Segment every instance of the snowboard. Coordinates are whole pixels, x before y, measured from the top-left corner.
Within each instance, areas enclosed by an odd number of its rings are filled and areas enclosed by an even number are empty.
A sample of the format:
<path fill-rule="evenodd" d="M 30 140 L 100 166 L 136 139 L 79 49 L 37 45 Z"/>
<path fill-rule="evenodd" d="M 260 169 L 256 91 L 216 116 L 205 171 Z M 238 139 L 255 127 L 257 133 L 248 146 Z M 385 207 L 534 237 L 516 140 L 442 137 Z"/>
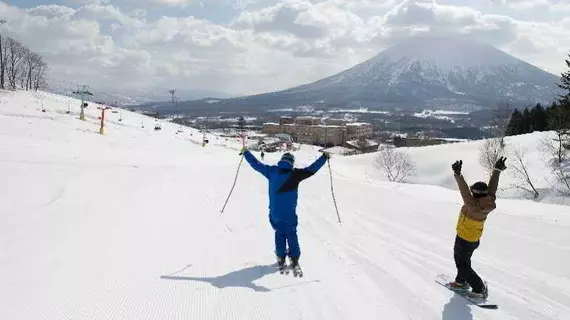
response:
<path fill-rule="evenodd" d="M 475 305 L 482 308 L 489 309 L 498 309 L 498 305 L 491 302 L 487 299 L 483 300 L 471 298 L 467 294 L 471 291 L 467 290 L 457 290 L 450 287 L 448 284 L 454 280 L 452 278 L 444 274 L 440 274 L 436 277 L 435 281 L 439 284 L 443 286 L 461 296 Z"/>

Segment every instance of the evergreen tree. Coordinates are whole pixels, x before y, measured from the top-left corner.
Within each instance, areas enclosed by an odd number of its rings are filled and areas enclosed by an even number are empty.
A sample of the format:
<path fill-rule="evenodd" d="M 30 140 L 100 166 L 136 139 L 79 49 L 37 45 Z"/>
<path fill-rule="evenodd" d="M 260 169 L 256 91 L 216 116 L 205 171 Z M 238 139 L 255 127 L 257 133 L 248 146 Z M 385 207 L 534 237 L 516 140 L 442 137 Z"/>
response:
<path fill-rule="evenodd" d="M 531 120 L 531 128 L 532 128 L 531 132 L 538 131 L 544 131 L 548 130 L 548 117 L 546 111 L 539 102 L 530 112 Z"/>
<path fill-rule="evenodd" d="M 522 133 L 523 116 L 521 112 L 517 109 L 516 110 L 516 107 L 511 116 L 511 118 L 506 131 L 507 135 L 510 136 L 517 135 Z"/>
<path fill-rule="evenodd" d="M 570 95 L 570 70 L 569 70 L 561 74 L 561 83 L 558 84 L 559 87 L 565 91 L 565 94 L 560 97 L 562 98 L 558 101 L 561 102 L 565 99 L 567 103 L 568 102 Z M 566 63 L 569 69 L 570 69 L 570 60 L 565 60 Z M 570 53 L 568 56 L 570 57 Z"/>
<path fill-rule="evenodd" d="M 530 113 L 528 108 L 525 108 L 525 109 L 522 115 L 522 118 L 520 130 L 521 130 L 520 134 L 524 134 L 532 132 L 532 122 Z"/>
<path fill-rule="evenodd" d="M 570 134 L 570 130 L 568 127 L 568 123 L 570 123 L 570 115 L 567 111 L 567 106 L 561 105 L 562 104 L 553 103 L 551 107 L 548 110 L 548 114 L 549 116 L 548 121 L 550 130 L 554 130 L 556 134 L 555 143 L 556 155 L 558 163 L 561 163 L 564 159 L 566 153 L 565 150 L 565 146 L 567 139 Z"/>
<path fill-rule="evenodd" d="M 564 90 L 564 94 L 560 95 L 558 99 L 557 107 L 553 111 L 558 122 L 556 125 L 556 128 L 561 129 L 565 129 L 566 135 L 570 134 L 570 130 L 568 130 L 570 127 L 570 70 L 561 74 L 560 83 L 557 85 Z M 570 60 L 565 60 L 568 67 L 570 69 Z"/>

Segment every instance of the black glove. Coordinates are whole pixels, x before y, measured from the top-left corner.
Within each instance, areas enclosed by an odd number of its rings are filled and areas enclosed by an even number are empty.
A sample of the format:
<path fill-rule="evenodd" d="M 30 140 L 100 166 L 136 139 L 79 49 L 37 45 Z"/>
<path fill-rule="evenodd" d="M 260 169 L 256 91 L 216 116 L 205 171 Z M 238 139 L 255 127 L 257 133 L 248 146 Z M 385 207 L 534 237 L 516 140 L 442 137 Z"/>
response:
<path fill-rule="evenodd" d="M 506 162 L 506 157 L 500 157 L 496 162 L 494 166 L 494 168 L 500 171 L 502 171 L 506 169 L 505 160 Z"/>
<path fill-rule="evenodd" d="M 452 170 L 453 170 L 455 175 L 460 175 L 461 173 L 462 164 L 462 160 L 458 160 L 460 161 L 456 161 L 452 166 Z"/>

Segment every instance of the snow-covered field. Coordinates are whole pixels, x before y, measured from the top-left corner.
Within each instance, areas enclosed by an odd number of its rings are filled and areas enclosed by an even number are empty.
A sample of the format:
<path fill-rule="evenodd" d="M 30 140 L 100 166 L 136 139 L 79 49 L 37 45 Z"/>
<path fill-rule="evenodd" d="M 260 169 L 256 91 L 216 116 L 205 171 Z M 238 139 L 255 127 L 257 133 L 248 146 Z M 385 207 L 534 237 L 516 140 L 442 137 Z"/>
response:
<path fill-rule="evenodd" d="M 452 249 L 460 198 L 453 188 L 449 165 L 460 155 L 464 160 L 465 174 L 470 181 L 483 174 L 477 163 L 473 142 L 412 150 L 420 173 L 413 184 L 389 184 L 372 166 L 373 156 L 334 157 L 331 161 L 335 193 L 343 223 L 338 224 L 331 195 L 328 166 L 301 185 L 298 209 L 304 278 L 299 279 L 274 273 L 273 236 L 267 217 L 267 182 L 244 162 L 233 194 L 224 213 L 220 213 L 240 162 L 238 141 L 209 136 L 210 145 L 201 147 L 201 134 L 189 128 L 178 134 L 179 126 L 164 122 L 161 131 L 154 131 L 154 119 L 123 111 L 121 123 L 118 114 L 108 113 L 107 135 L 98 134 L 98 113 L 93 103 L 87 110 L 87 122 L 77 120 L 79 102 L 72 100 L 72 114 L 66 114 L 67 98 L 42 93 L 0 92 L 0 260 L 0 319 L 445 319 L 570 319 L 570 207 L 523 200 L 499 198 L 497 210 L 489 217 L 481 244 L 473 258 L 474 267 L 490 285 L 490 300 L 499 304 L 499 310 L 486 310 L 472 306 L 434 282 L 437 273 L 454 274 Z M 319 156 L 316 148 L 304 146 L 296 153 L 299 167 L 310 163 Z M 280 154 L 267 154 L 265 162 L 275 164 Z M 47 112 L 40 112 L 42 100 Z"/>
<path fill-rule="evenodd" d="M 553 157 L 542 151 L 544 139 L 554 141 L 556 135 L 552 132 L 543 132 L 505 138 L 506 145 L 505 152 L 509 169 L 501 175 L 499 189 L 499 196 L 508 199 L 524 199 L 554 204 L 570 205 L 570 198 L 562 196 L 561 191 L 567 190 L 556 181 L 550 166 Z M 479 150 L 485 140 L 472 141 L 424 147 L 399 148 L 398 150 L 407 154 L 416 168 L 416 173 L 403 181 L 416 184 L 440 186 L 449 189 L 457 190 L 456 183 L 451 172 L 451 164 L 457 160 L 463 160 L 463 173 L 468 183 L 473 183 L 477 181 L 488 181 L 489 176 L 479 162 L 480 152 Z M 379 170 L 376 160 L 377 154 L 368 154 L 359 156 L 342 159 L 343 165 L 339 170 L 344 171 L 353 178 L 366 181 L 387 180 L 383 171 Z M 533 194 L 520 188 L 522 186 L 530 189 L 525 183 L 521 183 L 513 167 L 518 161 L 515 155 L 516 149 L 523 154 L 523 159 L 535 188 L 539 191 L 539 197 L 534 199 Z"/>

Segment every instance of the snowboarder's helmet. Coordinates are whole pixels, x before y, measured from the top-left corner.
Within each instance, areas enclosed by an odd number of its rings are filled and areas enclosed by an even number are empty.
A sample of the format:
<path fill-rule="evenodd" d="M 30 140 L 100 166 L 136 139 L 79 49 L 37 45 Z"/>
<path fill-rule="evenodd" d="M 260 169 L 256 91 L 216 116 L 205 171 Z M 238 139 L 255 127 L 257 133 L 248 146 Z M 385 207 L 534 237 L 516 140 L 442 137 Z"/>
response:
<path fill-rule="evenodd" d="M 294 165 L 295 157 L 290 153 L 286 153 L 282 156 L 281 160 L 289 163 L 293 166 Z"/>
<path fill-rule="evenodd" d="M 479 182 L 474 183 L 470 188 L 471 191 L 473 195 L 477 197 L 486 196 L 488 193 L 488 185 L 484 182 L 479 181 Z"/>

